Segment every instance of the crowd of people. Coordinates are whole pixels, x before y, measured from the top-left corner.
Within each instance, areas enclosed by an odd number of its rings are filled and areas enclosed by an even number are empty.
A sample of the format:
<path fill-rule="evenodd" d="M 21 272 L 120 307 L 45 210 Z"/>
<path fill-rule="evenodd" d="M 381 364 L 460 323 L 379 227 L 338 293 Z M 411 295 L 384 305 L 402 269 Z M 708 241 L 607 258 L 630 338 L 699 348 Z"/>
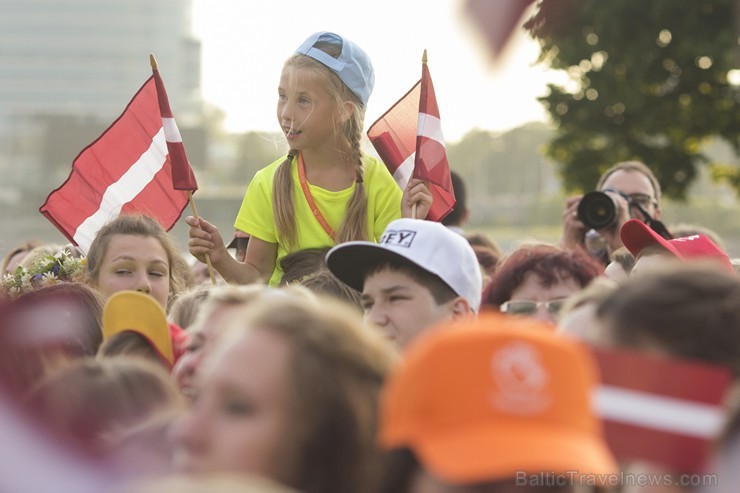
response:
<path fill-rule="evenodd" d="M 740 281 L 719 237 L 702 228 L 672 228 L 661 223 L 661 186 L 647 165 L 637 161 L 615 163 L 594 187 L 608 199 L 614 215 L 608 224 L 592 229 L 584 220 L 580 195 L 565 203 L 562 238 L 555 244 L 527 242 L 506 253 L 488 235 L 466 229 L 468 213 L 463 180 L 452 172 L 457 205 L 443 223 L 425 220 L 433 198 L 426 182 L 412 178 L 402 191 L 382 163 L 361 150 L 364 112 L 375 82 L 371 62 L 363 50 L 343 36 L 323 31 L 310 36 L 285 63 L 278 88 L 277 118 L 290 147 L 285 156 L 258 172 L 247 188 L 230 243 L 206 218 L 189 217 L 189 252 L 180 251 L 172 235 L 146 214 L 124 213 L 103 225 L 86 253 L 73 246 L 26 242 L 3 258 L 0 303 L 0 432 L 6 449 L 52 479 L 45 485 L 21 466 L 0 469 L 1 491 L 88 491 L 386 493 L 649 491 L 698 493 L 732 490 L 737 474 L 734 461 L 740 442 L 740 412 L 733 387 L 740 369 Z M 699 387 L 723 387 L 712 413 L 690 415 L 691 444 L 657 452 L 650 433 L 667 430 L 684 408 L 639 406 L 646 393 L 663 391 L 648 362 L 682 363 L 717 380 L 699 382 Z M 627 403 L 629 419 L 613 410 L 604 398 L 605 383 L 614 388 L 613 373 L 602 371 L 602 354 L 626 354 L 646 366 L 625 365 L 616 372 L 634 377 L 642 393 Z M 614 422 L 633 426 L 629 436 L 645 453 L 626 452 L 608 428 Z"/>

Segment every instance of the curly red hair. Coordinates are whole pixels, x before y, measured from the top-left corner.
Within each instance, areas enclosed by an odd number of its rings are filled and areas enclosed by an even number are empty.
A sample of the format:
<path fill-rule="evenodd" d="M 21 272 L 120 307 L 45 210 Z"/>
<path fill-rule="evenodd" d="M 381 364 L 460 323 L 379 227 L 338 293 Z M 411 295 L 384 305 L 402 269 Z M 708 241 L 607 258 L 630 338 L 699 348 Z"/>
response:
<path fill-rule="evenodd" d="M 534 273 L 545 287 L 550 287 L 563 280 L 572 279 L 582 287 L 588 285 L 592 279 L 602 274 L 604 269 L 600 263 L 583 250 L 579 249 L 562 249 L 555 246 L 544 244 L 535 244 L 520 247 L 503 260 L 498 266 L 491 280 L 485 288 L 482 294 L 482 307 L 498 309 L 501 304 L 509 300 L 512 294 L 523 282 L 527 274 Z"/>

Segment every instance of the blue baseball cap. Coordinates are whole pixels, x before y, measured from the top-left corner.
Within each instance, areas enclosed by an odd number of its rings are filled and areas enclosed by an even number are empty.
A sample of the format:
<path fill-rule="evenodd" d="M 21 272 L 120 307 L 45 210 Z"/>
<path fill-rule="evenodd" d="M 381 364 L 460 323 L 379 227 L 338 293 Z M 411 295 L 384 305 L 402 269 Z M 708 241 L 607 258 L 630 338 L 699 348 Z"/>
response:
<path fill-rule="evenodd" d="M 334 33 L 328 32 L 317 32 L 307 38 L 296 51 L 296 53 L 308 56 L 318 61 L 336 73 L 345 85 L 366 105 L 373 90 L 375 78 L 372 64 L 368 55 L 355 43 Z M 341 50 L 340 55 L 336 58 L 315 47 L 317 42 L 324 42 L 335 45 Z"/>

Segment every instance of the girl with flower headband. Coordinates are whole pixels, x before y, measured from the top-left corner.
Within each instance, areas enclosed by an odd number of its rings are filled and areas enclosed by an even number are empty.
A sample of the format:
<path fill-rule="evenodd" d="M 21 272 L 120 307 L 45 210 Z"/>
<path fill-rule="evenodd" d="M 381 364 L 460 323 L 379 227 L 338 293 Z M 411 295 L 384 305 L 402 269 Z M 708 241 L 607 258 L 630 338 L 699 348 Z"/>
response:
<path fill-rule="evenodd" d="M 418 217 L 425 218 L 433 199 L 427 185 L 418 179 L 412 179 L 403 194 L 384 165 L 376 159 L 363 153 L 360 146 L 366 106 L 374 84 L 373 67 L 367 54 L 350 40 L 329 32 L 319 32 L 310 36 L 285 63 L 278 88 L 277 118 L 290 147 L 287 155 L 259 171 L 249 185 L 234 226 L 251 236 L 244 264 L 229 257 L 218 229 L 204 219 L 186 218 L 190 228 L 189 252 L 203 262 L 208 253 L 214 267 L 228 282 L 247 283 L 267 278 L 271 285 L 278 285 L 282 275 L 279 261 L 289 253 L 302 249 L 326 247 L 352 240 L 378 240 L 388 223 L 401 216 L 410 217 L 413 204 L 418 206 Z"/>

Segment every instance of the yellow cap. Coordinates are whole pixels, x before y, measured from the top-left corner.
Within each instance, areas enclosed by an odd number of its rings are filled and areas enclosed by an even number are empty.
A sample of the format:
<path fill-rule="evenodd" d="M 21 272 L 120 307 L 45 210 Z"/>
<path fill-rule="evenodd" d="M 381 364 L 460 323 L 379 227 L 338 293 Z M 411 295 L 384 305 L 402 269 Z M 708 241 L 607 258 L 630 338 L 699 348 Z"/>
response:
<path fill-rule="evenodd" d="M 171 337 L 165 311 L 155 299 L 148 295 L 135 291 L 126 290 L 115 293 L 107 300 L 103 313 L 103 335 L 104 341 L 116 334 L 126 331 L 133 331 L 145 337 L 164 360 L 165 359 L 171 366 L 174 362 L 174 358 Z"/>

